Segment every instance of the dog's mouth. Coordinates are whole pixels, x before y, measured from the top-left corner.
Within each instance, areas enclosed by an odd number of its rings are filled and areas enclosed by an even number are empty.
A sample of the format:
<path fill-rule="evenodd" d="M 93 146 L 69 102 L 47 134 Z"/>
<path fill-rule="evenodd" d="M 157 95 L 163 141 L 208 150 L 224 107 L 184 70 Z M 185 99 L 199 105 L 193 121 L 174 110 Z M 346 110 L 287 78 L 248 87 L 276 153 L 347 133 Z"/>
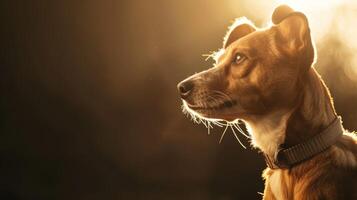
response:
<path fill-rule="evenodd" d="M 186 103 L 189 108 L 196 111 L 203 111 L 208 110 L 210 111 L 215 110 L 219 110 L 227 108 L 230 108 L 237 104 L 238 103 L 234 100 L 225 101 L 221 102 L 223 103 L 209 104 L 204 104 L 206 103 L 198 104 L 191 104 L 187 102 Z"/>

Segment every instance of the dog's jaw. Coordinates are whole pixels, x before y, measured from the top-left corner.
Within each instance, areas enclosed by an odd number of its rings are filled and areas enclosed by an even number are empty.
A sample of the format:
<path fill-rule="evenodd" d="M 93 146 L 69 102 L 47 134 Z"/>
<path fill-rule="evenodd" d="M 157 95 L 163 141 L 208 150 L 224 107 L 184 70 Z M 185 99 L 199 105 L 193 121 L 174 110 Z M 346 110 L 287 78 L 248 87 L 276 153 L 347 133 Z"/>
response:
<path fill-rule="evenodd" d="M 283 110 L 285 111 L 277 111 L 267 115 L 254 117 L 244 120 L 248 131 L 252 137 L 252 145 L 257 148 L 258 148 L 264 153 L 268 155 L 273 157 L 275 153 L 278 149 L 280 145 L 284 142 L 286 134 L 285 135 L 288 120 L 292 112 L 293 111 L 289 111 Z"/>

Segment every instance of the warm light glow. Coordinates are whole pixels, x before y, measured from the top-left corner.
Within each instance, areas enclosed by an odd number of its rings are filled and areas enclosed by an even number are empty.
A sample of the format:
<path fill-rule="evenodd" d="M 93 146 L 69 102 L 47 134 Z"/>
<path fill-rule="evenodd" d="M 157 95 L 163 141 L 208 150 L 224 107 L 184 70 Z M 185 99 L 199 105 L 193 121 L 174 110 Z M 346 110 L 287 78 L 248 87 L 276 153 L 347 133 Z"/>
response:
<path fill-rule="evenodd" d="M 354 52 L 357 52 L 357 40 L 355 36 L 357 35 L 357 27 L 355 27 L 355 19 L 357 19 L 357 1 L 351 0 L 270 0 L 258 0 L 253 3 L 250 1 L 244 1 L 228 0 L 227 3 L 229 8 L 234 12 L 238 14 L 237 17 L 242 17 L 241 13 L 253 21 L 257 26 L 263 28 L 271 25 L 271 15 L 275 7 L 282 4 L 288 5 L 297 11 L 303 12 L 308 18 L 312 37 L 315 42 L 318 51 L 319 53 L 320 48 L 329 49 L 330 53 L 328 56 L 338 56 L 334 59 L 341 61 L 340 65 L 344 65 L 345 74 L 352 80 L 357 80 L 357 59 Z M 318 59 L 318 62 L 324 62 L 324 60 Z M 340 44 L 342 46 L 336 46 L 336 42 Z M 253 9 L 245 9 L 247 8 L 255 8 Z M 346 52 L 349 56 L 345 56 Z"/>
<path fill-rule="evenodd" d="M 346 2 L 346 0 L 313 0 L 315 1 L 307 0 L 278 0 L 278 3 L 281 4 L 286 4 L 290 6 L 296 10 L 302 11 L 307 14 L 311 11 L 322 10 L 326 9 L 342 4 Z"/>
<path fill-rule="evenodd" d="M 321 38 L 325 35 L 327 31 L 331 29 L 331 23 L 333 20 L 334 15 L 333 14 L 336 10 L 338 8 L 346 2 L 345 0 L 318 0 L 314 1 L 306 0 L 277 0 L 278 4 L 286 4 L 290 6 L 295 10 L 303 12 L 304 14 L 308 16 L 311 29 L 315 40 L 317 40 Z"/>

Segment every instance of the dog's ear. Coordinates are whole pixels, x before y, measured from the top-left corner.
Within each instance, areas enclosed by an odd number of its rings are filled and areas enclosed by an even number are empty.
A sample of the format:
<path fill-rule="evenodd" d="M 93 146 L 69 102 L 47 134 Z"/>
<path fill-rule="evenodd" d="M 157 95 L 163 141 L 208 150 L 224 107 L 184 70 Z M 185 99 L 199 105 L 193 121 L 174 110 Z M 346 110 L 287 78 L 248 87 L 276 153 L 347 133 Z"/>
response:
<path fill-rule="evenodd" d="M 229 29 L 225 37 L 224 36 L 223 47 L 226 48 L 230 45 L 230 44 L 239 39 L 255 31 L 256 29 L 252 23 L 248 20 L 245 18 L 239 18 L 241 19 L 237 19 Z"/>
<path fill-rule="evenodd" d="M 273 13 L 272 18 L 273 23 L 276 24 L 279 36 L 279 41 L 284 42 L 284 46 L 292 53 L 299 52 L 306 47 L 312 47 L 312 45 L 309 26 L 307 18 L 303 13 L 294 11 L 293 9 L 285 5 L 277 7 Z"/>
<path fill-rule="evenodd" d="M 296 12 L 293 9 L 286 5 L 281 5 L 276 8 L 275 9 L 272 15 L 272 21 L 274 24 L 278 24 L 284 19 L 292 13 Z"/>

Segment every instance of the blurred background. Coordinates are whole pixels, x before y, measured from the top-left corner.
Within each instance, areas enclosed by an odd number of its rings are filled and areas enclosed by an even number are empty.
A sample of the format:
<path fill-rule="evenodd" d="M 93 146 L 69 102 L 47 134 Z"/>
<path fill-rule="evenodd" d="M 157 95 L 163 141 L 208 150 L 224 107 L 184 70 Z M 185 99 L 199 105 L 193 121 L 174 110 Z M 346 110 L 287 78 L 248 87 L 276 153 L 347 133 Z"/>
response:
<path fill-rule="evenodd" d="M 1 92 L 0 151 L 0 199 L 215 199 L 227 200 L 234 199 L 260 199 L 264 188 L 260 172 L 266 167 L 262 156 L 252 149 L 244 150 L 228 131 L 221 145 L 218 141 L 223 128 L 215 127 L 208 136 L 204 126 L 195 124 L 181 113 L 181 102 L 175 85 L 187 76 L 212 66 L 212 60 L 206 61 L 202 55 L 221 48 L 223 35 L 236 17 L 246 16 L 262 28 L 270 23 L 270 16 L 275 6 L 281 3 L 287 3 L 308 15 L 318 54 L 318 60 L 315 66 L 326 82 L 334 97 L 336 109 L 341 116 L 347 129 L 357 130 L 357 30 L 355 21 L 357 16 L 357 3 L 350 1 L 320 1 L 226 0 L 222 1 L 210 0 L 181 1 L 175 0 L 156 0 L 148 1 L 132 0 L 72 1 L 62 0 L 58 1 L 11 1 L 1 5 L 2 37 L 0 83 Z M 249 145 L 248 141 L 241 137 L 245 145 Z"/>

